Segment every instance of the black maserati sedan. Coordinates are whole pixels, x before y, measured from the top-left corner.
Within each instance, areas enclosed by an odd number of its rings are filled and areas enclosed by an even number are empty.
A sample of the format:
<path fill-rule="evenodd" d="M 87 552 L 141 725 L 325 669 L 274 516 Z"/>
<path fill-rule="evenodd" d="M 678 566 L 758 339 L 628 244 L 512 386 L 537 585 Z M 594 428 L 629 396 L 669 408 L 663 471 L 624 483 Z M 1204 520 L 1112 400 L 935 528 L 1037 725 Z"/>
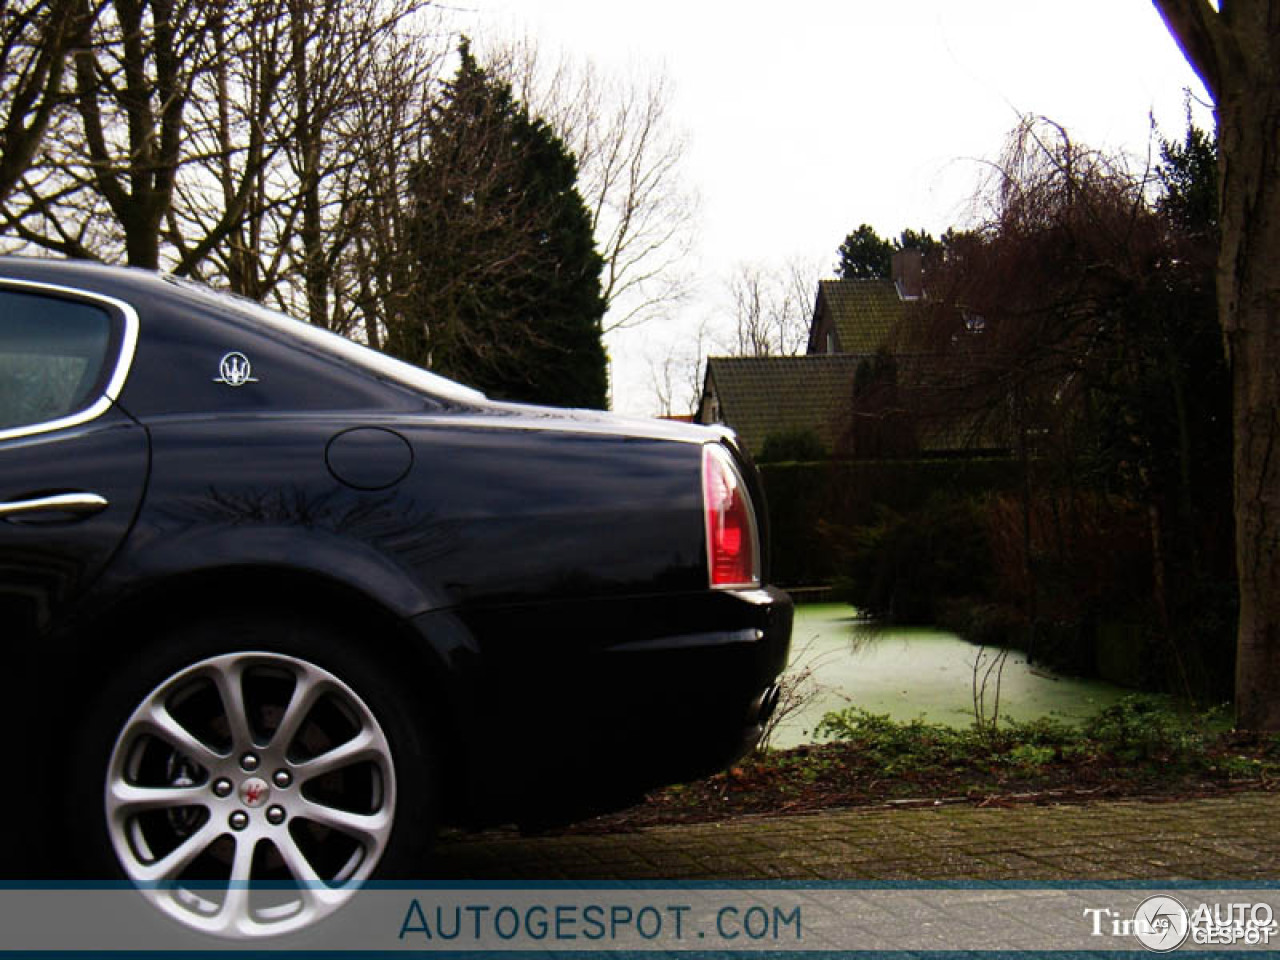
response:
<path fill-rule="evenodd" d="M 438 824 L 549 826 L 629 803 L 654 786 L 712 773 L 748 750 L 774 706 L 791 633 L 791 601 L 768 584 L 767 535 L 758 476 L 728 430 L 504 403 L 258 305 L 162 274 L 85 263 L 0 257 L 0 626 L 4 655 L 6 864 L 22 876 L 125 880 L 185 927 L 241 940 L 312 927 L 373 878 L 419 878 L 430 872 L 430 842 Z"/>

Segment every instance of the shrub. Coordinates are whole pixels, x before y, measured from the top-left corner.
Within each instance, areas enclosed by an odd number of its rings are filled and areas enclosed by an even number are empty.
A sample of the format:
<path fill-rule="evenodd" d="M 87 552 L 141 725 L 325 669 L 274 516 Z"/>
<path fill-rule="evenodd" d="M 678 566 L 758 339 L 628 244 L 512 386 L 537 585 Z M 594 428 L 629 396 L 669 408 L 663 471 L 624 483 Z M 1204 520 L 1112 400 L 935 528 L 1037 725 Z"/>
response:
<path fill-rule="evenodd" d="M 817 729 L 817 735 L 853 745 L 858 752 L 886 774 L 908 773 L 1002 765 L 1027 771 L 1065 760 L 1127 764 L 1153 771 L 1195 771 L 1208 769 L 1215 763 L 1214 748 L 1226 726 L 1223 709 L 1200 711 L 1180 710 L 1165 698 L 1133 695 L 1100 712 L 1078 730 L 1046 717 L 1029 723 L 1009 722 L 998 728 L 972 726 L 961 730 L 917 719 L 904 723 L 854 707 L 826 714 Z M 1228 773 L 1254 776 L 1264 765 L 1246 757 L 1227 762 Z"/>
<path fill-rule="evenodd" d="M 998 729 L 974 726 L 960 729 L 917 719 L 904 723 L 854 707 L 827 713 L 817 728 L 817 735 L 851 744 L 885 774 L 927 772 L 942 769 L 951 770 L 1004 765 L 1026 770 L 1043 766 L 1064 758 L 1086 755 L 1093 750 L 1080 731 L 1048 718 L 1028 723 L 1009 723 Z"/>
<path fill-rule="evenodd" d="M 852 603 L 866 614 L 906 623 L 935 622 L 944 608 L 958 599 L 988 595 L 991 559 L 980 508 L 971 500 L 936 493 L 918 509 L 902 514 L 881 505 L 875 523 L 853 529 L 840 586 Z"/>
<path fill-rule="evenodd" d="M 1007 459 L 944 459 L 893 461 L 842 461 L 838 460 L 765 462 L 764 451 L 758 460 L 768 503 L 773 579 L 783 586 L 833 585 L 839 578 L 848 581 L 847 569 L 841 578 L 841 563 L 846 567 L 858 528 L 876 524 L 883 508 L 905 515 L 918 510 L 933 496 L 966 497 L 1010 488 L 1018 478 L 1018 463 Z M 783 455 L 777 445 L 767 455 Z M 793 447 L 787 456 L 804 452 Z"/>
<path fill-rule="evenodd" d="M 887 774 L 941 767 L 964 766 L 982 749 L 981 739 L 974 730 L 961 730 L 916 719 L 904 724 L 894 721 L 887 715 L 873 714 L 852 706 L 842 711 L 827 713 L 816 729 L 817 735 L 854 744 L 859 752 Z"/>
<path fill-rule="evenodd" d="M 757 461 L 763 463 L 796 462 L 801 463 L 824 461 L 828 458 L 829 453 L 824 443 L 814 430 L 805 428 L 769 433 L 764 440 Z"/>
<path fill-rule="evenodd" d="M 1204 711 L 1181 710 L 1171 706 L 1166 699 L 1144 695 L 1132 695 L 1107 708 L 1089 720 L 1084 729 L 1084 733 L 1117 758 L 1133 762 L 1160 762 L 1180 767 L 1197 766 L 1203 758 L 1206 745 L 1213 735 L 1212 728 L 1222 723 L 1223 710 L 1219 709 Z"/>

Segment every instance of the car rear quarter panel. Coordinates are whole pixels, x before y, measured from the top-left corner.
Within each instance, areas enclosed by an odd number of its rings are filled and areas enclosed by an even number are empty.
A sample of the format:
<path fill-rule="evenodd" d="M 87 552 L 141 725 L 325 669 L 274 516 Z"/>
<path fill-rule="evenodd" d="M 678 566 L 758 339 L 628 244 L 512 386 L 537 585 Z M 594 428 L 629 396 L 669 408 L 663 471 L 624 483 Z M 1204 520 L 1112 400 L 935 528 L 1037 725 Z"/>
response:
<path fill-rule="evenodd" d="M 132 583 L 215 566 L 279 564 L 312 568 L 354 583 L 406 618 L 438 608 L 695 590 L 705 585 L 698 445 L 545 431 L 469 428 L 383 418 L 375 424 L 403 435 L 413 448 L 413 462 L 405 478 L 385 491 L 357 490 L 338 482 L 326 465 L 325 448 L 335 434 L 370 421 L 360 419 L 257 415 L 221 417 L 162 417 L 145 421 L 152 439 L 152 479 L 146 503 L 114 574 Z"/>

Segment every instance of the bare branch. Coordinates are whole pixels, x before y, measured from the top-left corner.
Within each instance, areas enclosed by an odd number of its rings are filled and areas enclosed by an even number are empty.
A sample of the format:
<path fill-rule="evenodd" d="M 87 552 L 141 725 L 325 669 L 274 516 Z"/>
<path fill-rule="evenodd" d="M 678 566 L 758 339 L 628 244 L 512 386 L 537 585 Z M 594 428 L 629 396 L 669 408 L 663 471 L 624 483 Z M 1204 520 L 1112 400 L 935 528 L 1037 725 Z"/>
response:
<path fill-rule="evenodd" d="M 528 38 L 491 50 L 486 59 L 491 70 L 511 83 L 517 96 L 548 121 L 573 152 L 579 164 L 579 188 L 591 214 L 596 245 L 605 262 L 602 286 L 607 307 L 605 332 L 641 324 L 664 313 L 688 296 L 692 278 L 685 264 L 694 244 L 698 202 L 683 178 L 684 136 L 674 128 L 670 112 L 672 86 L 664 74 L 605 77 L 591 61 L 549 60 Z"/>

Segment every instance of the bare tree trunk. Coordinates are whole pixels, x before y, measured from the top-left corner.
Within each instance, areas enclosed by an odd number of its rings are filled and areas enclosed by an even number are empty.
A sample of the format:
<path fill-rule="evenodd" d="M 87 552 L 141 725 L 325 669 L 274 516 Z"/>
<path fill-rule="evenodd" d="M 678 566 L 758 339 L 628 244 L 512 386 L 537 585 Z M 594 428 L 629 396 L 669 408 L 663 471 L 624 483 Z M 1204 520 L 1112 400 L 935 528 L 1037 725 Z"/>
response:
<path fill-rule="evenodd" d="M 316 32 L 322 40 L 329 35 L 322 19 L 324 13 L 305 1 L 291 4 L 293 71 L 297 86 L 294 137 L 300 164 L 298 173 L 302 222 L 298 234 L 302 247 L 302 268 L 308 319 L 313 325 L 328 328 L 328 287 L 322 236 L 320 205 L 320 142 L 319 126 L 313 113 L 313 100 L 317 95 L 311 74 L 311 52 L 308 45 L 313 41 L 314 20 L 321 20 L 321 29 Z"/>
<path fill-rule="evenodd" d="M 1237 0 L 1216 7 L 1207 0 L 1153 0 L 1174 38 L 1215 99 L 1218 123 L 1221 244 L 1218 265 L 1218 300 L 1227 356 L 1232 371 L 1236 550 L 1240 610 L 1237 639 L 1236 706 L 1238 726 L 1255 730 L 1280 731 L 1280 448 L 1280 206 L 1280 4 L 1272 0 Z"/>
<path fill-rule="evenodd" d="M 1237 720 L 1243 729 L 1280 730 L 1280 433 L 1280 91 L 1274 79 L 1219 102 L 1218 113 L 1222 163 L 1222 246 L 1219 263 L 1219 305 L 1233 381 L 1233 424 L 1235 440 L 1234 494 L 1237 530 L 1236 549 L 1240 607 L 1236 690 Z"/>
<path fill-rule="evenodd" d="M 203 22 L 179 23 L 171 0 L 116 0 L 114 7 L 118 19 L 119 49 L 123 54 L 119 79 L 112 77 L 107 58 L 93 48 L 79 50 L 76 61 L 77 98 L 97 188 L 109 204 L 123 231 L 128 264 L 154 269 L 159 267 L 161 226 L 171 204 L 183 137 L 183 114 L 193 65 L 182 61 L 196 59 Z M 109 118 L 103 101 L 119 109 L 128 140 L 128 167 L 121 176 L 120 159 L 109 140 Z"/>

